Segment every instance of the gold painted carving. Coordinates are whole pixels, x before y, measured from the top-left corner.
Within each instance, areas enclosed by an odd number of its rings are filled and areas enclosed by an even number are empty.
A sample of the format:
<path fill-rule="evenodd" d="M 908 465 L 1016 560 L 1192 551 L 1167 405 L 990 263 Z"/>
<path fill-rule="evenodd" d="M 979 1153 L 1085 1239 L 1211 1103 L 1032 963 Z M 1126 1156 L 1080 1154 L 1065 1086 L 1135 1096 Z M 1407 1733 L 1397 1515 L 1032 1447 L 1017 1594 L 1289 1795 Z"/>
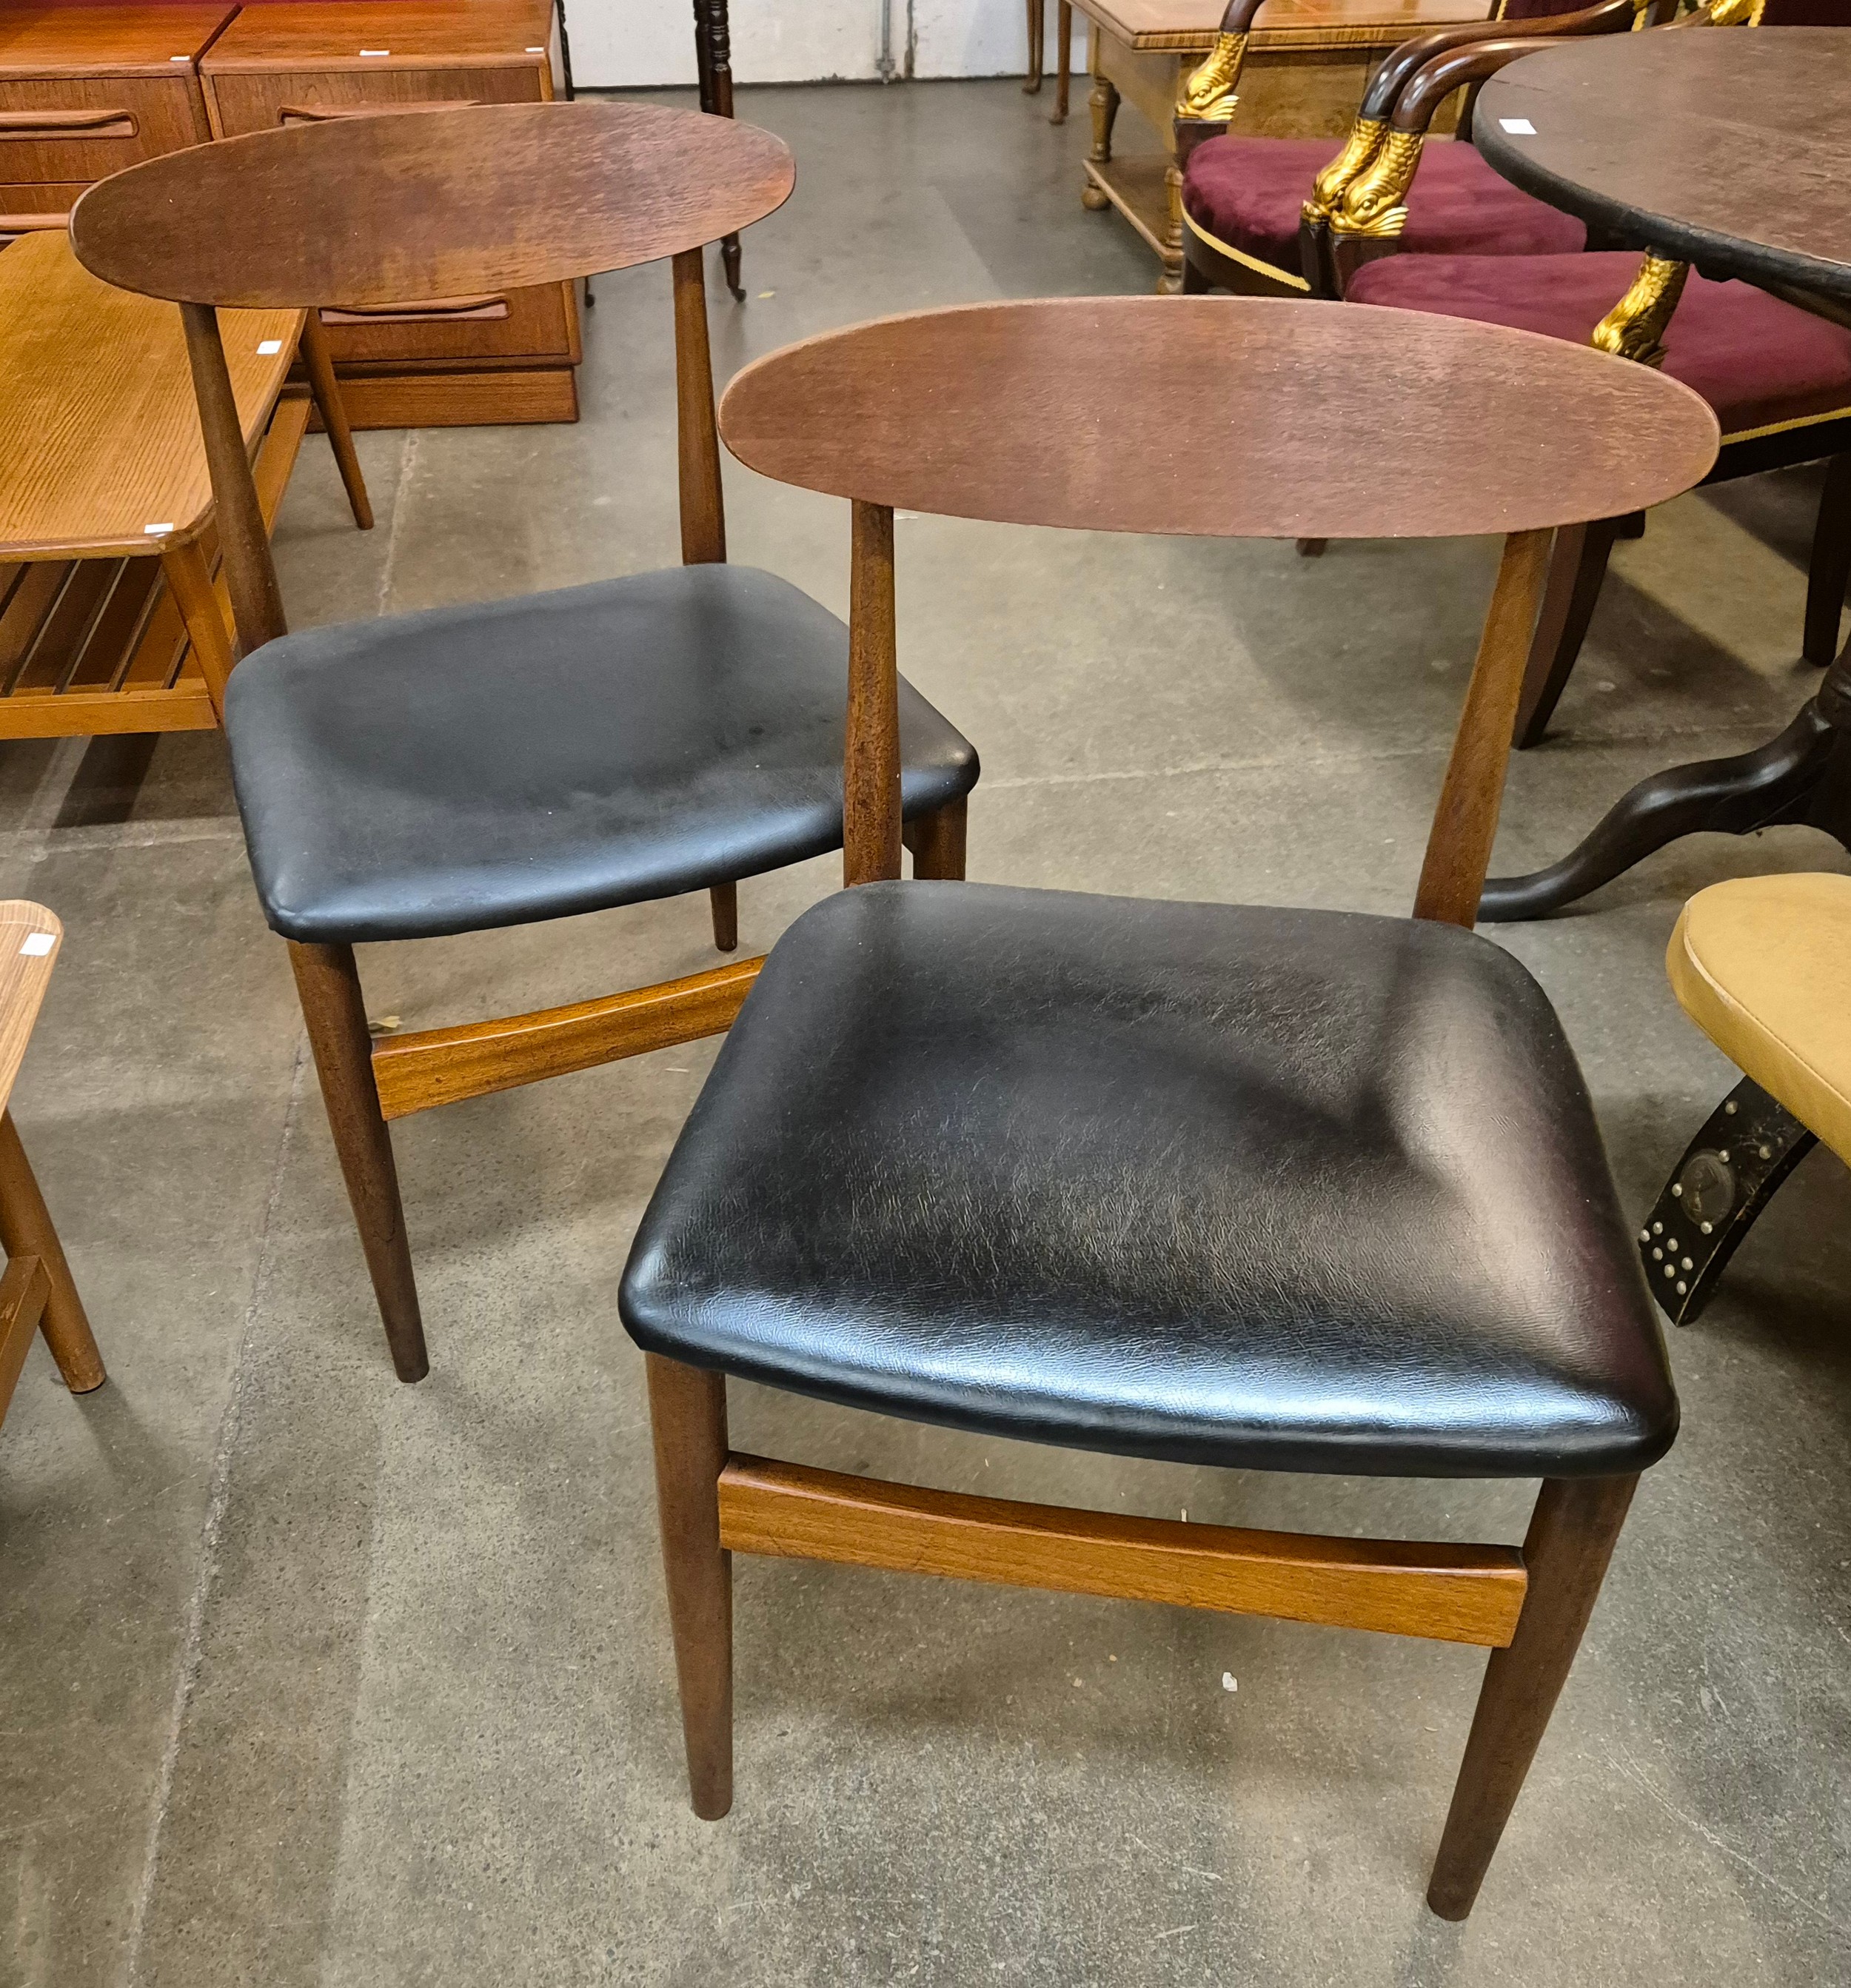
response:
<path fill-rule="evenodd" d="M 1358 117 L 1341 152 L 1319 172 L 1302 211 L 1304 221 L 1316 227 L 1327 221 L 1349 186 L 1372 161 L 1382 142 L 1387 126 L 1385 119 Z"/>
<path fill-rule="evenodd" d="M 1761 25 L 1767 0 L 1716 0 L 1709 12 L 1709 24 L 1715 26 Z"/>
<path fill-rule="evenodd" d="M 1177 114 L 1194 119 L 1223 122 L 1231 116 L 1238 100 L 1235 91 L 1248 39 L 1247 32 L 1220 34 L 1207 58 L 1185 80 L 1179 99 Z"/>
<path fill-rule="evenodd" d="M 1424 136 L 1420 132 L 1390 130 L 1366 169 L 1346 187 L 1340 205 L 1333 207 L 1330 218 L 1332 229 L 1339 234 L 1374 237 L 1399 236 L 1405 228 L 1407 216 L 1406 201 L 1421 153 Z"/>
<path fill-rule="evenodd" d="M 1688 276 L 1688 265 L 1647 252 L 1630 289 L 1595 329 L 1590 342 L 1599 350 L 1652 367 L 1660 365 L 1666 354 L 1663 340 Z"/>

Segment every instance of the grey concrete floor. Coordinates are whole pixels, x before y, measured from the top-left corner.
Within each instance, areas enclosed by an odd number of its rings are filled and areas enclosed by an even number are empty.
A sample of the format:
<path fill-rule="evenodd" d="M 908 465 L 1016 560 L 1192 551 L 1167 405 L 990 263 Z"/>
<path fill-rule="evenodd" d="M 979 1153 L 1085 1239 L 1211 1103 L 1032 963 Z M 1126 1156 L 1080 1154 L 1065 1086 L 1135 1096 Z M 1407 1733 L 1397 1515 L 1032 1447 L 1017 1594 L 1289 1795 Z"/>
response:
<path fill-rule="evenodd" d="M 1783 1191 L 1701 1324 L 1674 1340 L 1685 1433 L 1643 1489 L 1581 1658 L 1472 1921 L 1436 1921 L 1421 1896 L 1483 1660 L 1469 1651 L 1264 1622 L 764 1561 L 738 1569 L 738 1800 L 725 1823 L 699 1824 L 685 1804 L 637 1359 L 616 1319 L 613 1290 L 633 1223 L 712 1053 L 675 1050 L 406 1121 L 397 1147 L 435 1364 L 421 1387 L 394 1381 L 339 1182 L 282 954 L 256 911 L 216 735 L 0 750 L 0 888 L 55 907 L 69 936 L 15 1102 L 111 1368 L 106 1388 L 74 1401 L 35 1350 L 0 1442 L 0 1981 L 10 1984 L 744 1984 L 1816 1983 L 1846 1980 L 1851 1951 L 1851 1270 L 1845 1171 L 1819 1151 Z M 1285 544 L 1125 540 L 917 519 L 899 527 L 902 666 L 981 746 L 971 865 L 978 878 L 1213 899 L 1405 908 L 1492 566 L 1486 543 L 1349 544 L 1305 563 Z M 793 143 L 797 196 L 747 238 L 748 304 L 712 306 L 720 374 L 797 336 L 883 311 L 993 296 L 1147 289 L 1155 269 L 1120 222 L 1079 206 L 1083 137 L 1004 84 L 745 91 L 741 108 Z M 667 272 L 655 267 L 600 282 L 577 427 L 364 437 L 379 529 L 356 536 L 319 443 L 307 446 L 277 538 L 285 600 L 299 625 L 641 570 L 676 560 Z M 1796 473 L 1667 505 L 1620 558 L 1554 737 L 1512 773 L 1499 867 L 1552 856 L 1634 777 L 1664 762 L 1747 747 L 1784 722 L 1810 681 L 1796 655 L 1813 478 Z M 1559 921 L 1499 932 L 1550 989 L 1589 1073 L 1627 1205 L 1638 1209 L 1732 1074 L 1671 1002 L 1660 959 L 1680 901 L 1705 881 L 1751 870 L 1846 866 L 1822 837 L 1687 841 Z M 1529 1487 L 1250 1478 L 964 1439 L 735 1386 L 742 1445 L 904 1479 L 1204 1520 L 1463 1537 L 1518 1537 Z M 363 958 L 372 1009 L 417 1026 L 575 998 L 708 965 L 703 902 L 688 901 Z M 846 607 L 847 512 L 730 468 L 731 551 Z M 761 948 L 836 877 L 826 861 L 743 888 L 744 940 Z M 1050 419 L 1110 418 L 1110 380 L 1061 380 Z"/>

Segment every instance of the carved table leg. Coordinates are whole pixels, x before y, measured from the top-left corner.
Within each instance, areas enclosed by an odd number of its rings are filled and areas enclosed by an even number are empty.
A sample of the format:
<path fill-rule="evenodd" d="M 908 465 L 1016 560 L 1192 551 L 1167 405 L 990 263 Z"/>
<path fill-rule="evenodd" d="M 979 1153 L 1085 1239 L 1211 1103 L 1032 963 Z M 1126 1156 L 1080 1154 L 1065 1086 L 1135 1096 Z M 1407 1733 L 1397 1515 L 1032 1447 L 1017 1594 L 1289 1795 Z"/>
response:
<path fill-rule="evenodd" d="M 1568 857 L 1535 874 L 1488 879 L 1481 899 L 1479 917 L 1491 922 L 1530 918 L 1571 904 L 1684 835 L 1703 831 L 1744 834 L 1778 823 L 1799 823 L 1822 828 L 1851 850 L 1851 665 L 1842 655 L 1816 696 L 1778 737 L 1746 754 L 1688 764 L 1654 774 L 1632 789 Z M 1833 723 L 1827 693 L 1836 681 L 1845 715 Z"/>
<path fill-rule="evenodd" d="M 734 116 L 732 80 L 730 63 L 730 25 L 728 0 L 694 0 L 698 62 L 700 73 L 702 110 L 728 119 Z M 736 300 L 744 301 L 740 236 L 736 232 L 721 238 L 722 262 L 727 286 Z"/>
<path fill-rule="evenodd" d="M 1096 165 L 1110 162 L 1113 130 L 1120 101 L 1118 90 L 1106 76 L 1096 74 L 1089 100 L 1092 123 L 1093 140 L 1088 163 Z M 1083 204 L 1091 211 L 1101 211 L 1110 204 L 1104 191 L 1089 179 L 1082 193 Z"/>

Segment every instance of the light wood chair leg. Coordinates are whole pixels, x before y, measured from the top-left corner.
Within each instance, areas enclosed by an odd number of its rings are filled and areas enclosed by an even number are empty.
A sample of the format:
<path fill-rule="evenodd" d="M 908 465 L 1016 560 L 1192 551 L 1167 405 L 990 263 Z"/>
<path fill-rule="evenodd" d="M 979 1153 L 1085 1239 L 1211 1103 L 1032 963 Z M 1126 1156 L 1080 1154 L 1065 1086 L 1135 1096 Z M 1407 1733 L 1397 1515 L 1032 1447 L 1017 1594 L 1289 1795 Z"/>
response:
<path fill-rule="evenodd" d="M 1471 1910 L 1574 1658 L 1638 1481 L 1633 1477 L 1549 1480 L 1543 1484 L 1523 1549 L 1529 1581 L 1527 1596 L 1512 1643 L 1491 1655 L 1429 1888 L 1427 1904 L 1441 1918 L 1463 1920 Z"/>
<path fill-rule="evenodd" d="M 710 887 L 710 900 L 714 948 L 725 953 L 736 951 L 738 942 L 737 883 L 730 881 Z"/>
<path fill-rule="evenodd" d="M 904 825 L 904 840 L 913 857 L 913 874 L 915 879 L 962 881 L 966 872 L 968 798 L 961 796 L 932 814 L 920 816 Z"/>
<path fill-rule="evenodd" d="M 664 1570 L 677 1665 L 692 1807 L 702 1819 L 717 1820 L 728 1814 L 732 1801 L 732 1655 L 731 1555 L 720 1544 L 718 1482 L 728 1457 L 725 1376 L 653 1354 L 646 1356 Z"/>
<path fill-rule="evenodd" d="M 362 529 L 372 529 L 374 521 L 326 336 L 318 312 L 312 308 L 306 313 L 299 346 L 316 408 L 323 421 L 356 524 Z"/>
<path fill-rule="evenodd" d="M 196 543 L 169 546 L 161 552 L 163 572 L 184 619 L 195 659 L 203 676 L 215 712 L 221 717 L 225 688 L 235 662 L 230 637 L 200 546 Z"/>
<path fill-rule="evenodd" d="M 352 947 L 289 942 L 289 953 L 332 1133 L 396 1370 L 401 1381 L 416 1382 L 428 1373 L 428 1362 L 389 1131 L 380 1111 L 371 1060 L 371 1042 Z"/>
<path fill-rule="evenodd" d="M 74 1393 L 88 1392 L 102 1385 L 107 1376 L 62 1246 L 9 1111 L 0 1114 L 0 1243 L 9 1259 L 35 1255 L 41 1260 L 49 1281 L 49 1292 L 39 1324 L 66 1385 Z"/>
<path fill-rule="evenodd" d="M 1027 74 L 1022 88 L 1024 93 L 1037 94 L 1042 87 L 1043 74 L 1043 42 L 1045 0 L 1026 0 L 1026 20 L 1028 42 Z"/>

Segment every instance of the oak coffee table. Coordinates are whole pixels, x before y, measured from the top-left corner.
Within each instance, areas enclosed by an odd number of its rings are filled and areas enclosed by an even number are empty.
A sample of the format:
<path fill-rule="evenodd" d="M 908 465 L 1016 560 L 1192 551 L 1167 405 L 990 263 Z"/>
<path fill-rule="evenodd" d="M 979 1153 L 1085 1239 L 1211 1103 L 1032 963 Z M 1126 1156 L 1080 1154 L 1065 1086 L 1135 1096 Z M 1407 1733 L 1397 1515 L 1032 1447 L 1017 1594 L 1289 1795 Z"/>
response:
<path fill-rule="evenodd" d="M 222 590 L 212 578 L 217 554 L 211 491 L 177 306 L 111 288 L 78 264 L 61 228 L 25 234 L 0 253 L 0 739 L 214 728 L 233 657 Z M 240 421 L 252 452 L 265 524 L 272 522 L 310 417 L 312 390 L 286 386 L 299 343 L 358 522 L 372 522 L 322 333 L 302 311 L 228 312 L 225 336 Z"/>

